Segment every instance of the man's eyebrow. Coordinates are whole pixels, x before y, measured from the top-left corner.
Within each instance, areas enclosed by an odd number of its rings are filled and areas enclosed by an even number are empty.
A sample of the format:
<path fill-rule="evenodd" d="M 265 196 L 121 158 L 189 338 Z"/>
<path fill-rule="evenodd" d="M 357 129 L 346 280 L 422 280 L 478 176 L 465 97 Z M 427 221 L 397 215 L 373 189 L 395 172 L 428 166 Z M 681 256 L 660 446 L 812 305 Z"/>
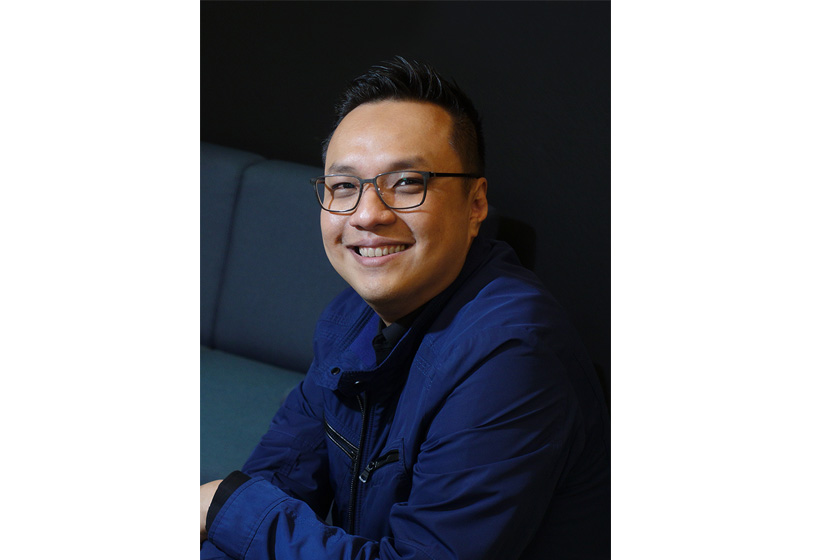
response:
<path fill-rule="evenodd" d="M 413 169 L 422 168 L 425 166 L 429 166 L 427 160 L 421 156 L 418 155 L 413 157 L 392 162 L 389 166 L 389 170 L 395 170 Z"/>
<path fill-rule="evenodd" d="M 354 174 L 356 170 L 353 166 L 344 164 L 337 164 L 335 163 L 327 169 L 328 173 L 343 173 Z"/>
<path fill-rule="evenodd" d="M 409 169 L 424 170 L 429 165 L 426 159 L 422 156 L 418 155 L 413 157 L 401 159 L 391 162 L 379 172 L 395 171 Z M 350 164 L 344 164 L 335 162 L 327 169 L 328 173 L 336 173 L 357 174 L 357 168 Z"/>

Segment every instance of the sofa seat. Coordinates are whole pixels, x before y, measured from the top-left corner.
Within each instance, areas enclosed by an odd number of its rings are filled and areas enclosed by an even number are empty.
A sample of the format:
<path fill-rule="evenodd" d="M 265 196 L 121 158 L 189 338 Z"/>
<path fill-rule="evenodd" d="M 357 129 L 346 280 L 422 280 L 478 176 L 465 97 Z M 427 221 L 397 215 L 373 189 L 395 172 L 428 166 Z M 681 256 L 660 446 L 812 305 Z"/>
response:
<path fill-rule="evenodd" d="M 241 357 L 222 351 L 201 347 L 201 382 L 200 387 L 201 425 L 200 455 L 201 467 L 201 483 L 223 478 L 231 472 L 240 468 L 267 429 L 274 415 L 291 390 L 303 380 L 304 375 L 299 372 L 278 367 Z"/>

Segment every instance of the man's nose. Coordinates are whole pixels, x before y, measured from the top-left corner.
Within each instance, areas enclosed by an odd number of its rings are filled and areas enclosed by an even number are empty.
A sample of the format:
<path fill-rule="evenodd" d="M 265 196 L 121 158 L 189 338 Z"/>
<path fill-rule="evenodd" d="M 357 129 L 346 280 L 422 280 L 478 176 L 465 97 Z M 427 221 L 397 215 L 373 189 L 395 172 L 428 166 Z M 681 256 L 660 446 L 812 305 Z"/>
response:
<path fill-rule="evenodd" d="M 395 218 L 394 212 L 384 204 L 377 192 L 375 186 L 371 183 L 362 184 L 362 193 L 361 198 L 357 207 L 351 216 L 350 221 L 351 225 L 367 229 L 382 224 L 392 223 Z"/>

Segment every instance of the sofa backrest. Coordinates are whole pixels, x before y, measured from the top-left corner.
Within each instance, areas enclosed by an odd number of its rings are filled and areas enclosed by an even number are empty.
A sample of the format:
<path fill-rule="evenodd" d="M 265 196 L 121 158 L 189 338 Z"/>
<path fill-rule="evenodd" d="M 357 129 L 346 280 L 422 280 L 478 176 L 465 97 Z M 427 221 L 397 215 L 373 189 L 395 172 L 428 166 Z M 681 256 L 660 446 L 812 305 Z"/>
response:
<path fill-rule="evenodd" d="M 200 274 L 201 278 L 200 295 L 200 327 L 201 345 L 212 346 L 213 334 L 220 286 L 228 250 L 233 213 L 244 171 L 247 167 L 265 158 L 255 154 L 202 142 L 200 149 Z"/>
<path fill-rule="evenodd" d="M 280 161 L 258 159 L 243 168 L 232 209 L 223 269 L 221 273 L 213 318 L 212 334 L 205 345 L 285 368 L 305 372 L 312 358 L 312 339 L 317 318 L 328 302 L 347 286 L 330 265 L 324 252 L 319 225 L 319 209 L 309 178 L 322 174 L 321 168 Z M 223 156 L 216 150 L 205 151 L 202 145 L 202 158 Z M 206 272 L 212 273 L 210 262 L 202 266 L 202 291 Z M 203 223 L 202 236 L 215 226 Z M 202 301 L 202 332 L 204 332 L 204 301 Z M 202 204 L 202 221 L 207 219 Z M 209 291 L 201 299 L 212 297 Z M 202 177 L 202 199 L 205 186 Z"/>

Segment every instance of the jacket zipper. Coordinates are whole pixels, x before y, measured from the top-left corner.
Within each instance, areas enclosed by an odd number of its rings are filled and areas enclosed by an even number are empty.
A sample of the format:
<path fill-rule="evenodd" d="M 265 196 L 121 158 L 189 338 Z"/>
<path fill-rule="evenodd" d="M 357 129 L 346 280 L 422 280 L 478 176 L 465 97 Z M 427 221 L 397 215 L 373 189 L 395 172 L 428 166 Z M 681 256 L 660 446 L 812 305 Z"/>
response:
<path fill-rule="evenodd" d="M 362 417 L 362 427 L 358 449 L 353 465 L 348 512 L 347 532 L 350 534 L 355 534 L 355 515 L 358 486 L 357 482 L 360 474 L 362 456 L 367 428 L 367 412 L 366 404 L 367 400 L 365 392 L 357 396 Z"/>
<path fill-rule="evenodd" d="M 358 449 L 336 430 L 325 420 L 325 429 L 327 437 L 353 461 L 355 461 L 358 454 Z"/>
<path fill-rule="evenodd" d="M 385 465 L 399 461 L 399 450 L 392 450 L 385 455 L 370 462 L 358 477 L 360 482 L 365 483 L 368 481 L 373 471 Z"/>

